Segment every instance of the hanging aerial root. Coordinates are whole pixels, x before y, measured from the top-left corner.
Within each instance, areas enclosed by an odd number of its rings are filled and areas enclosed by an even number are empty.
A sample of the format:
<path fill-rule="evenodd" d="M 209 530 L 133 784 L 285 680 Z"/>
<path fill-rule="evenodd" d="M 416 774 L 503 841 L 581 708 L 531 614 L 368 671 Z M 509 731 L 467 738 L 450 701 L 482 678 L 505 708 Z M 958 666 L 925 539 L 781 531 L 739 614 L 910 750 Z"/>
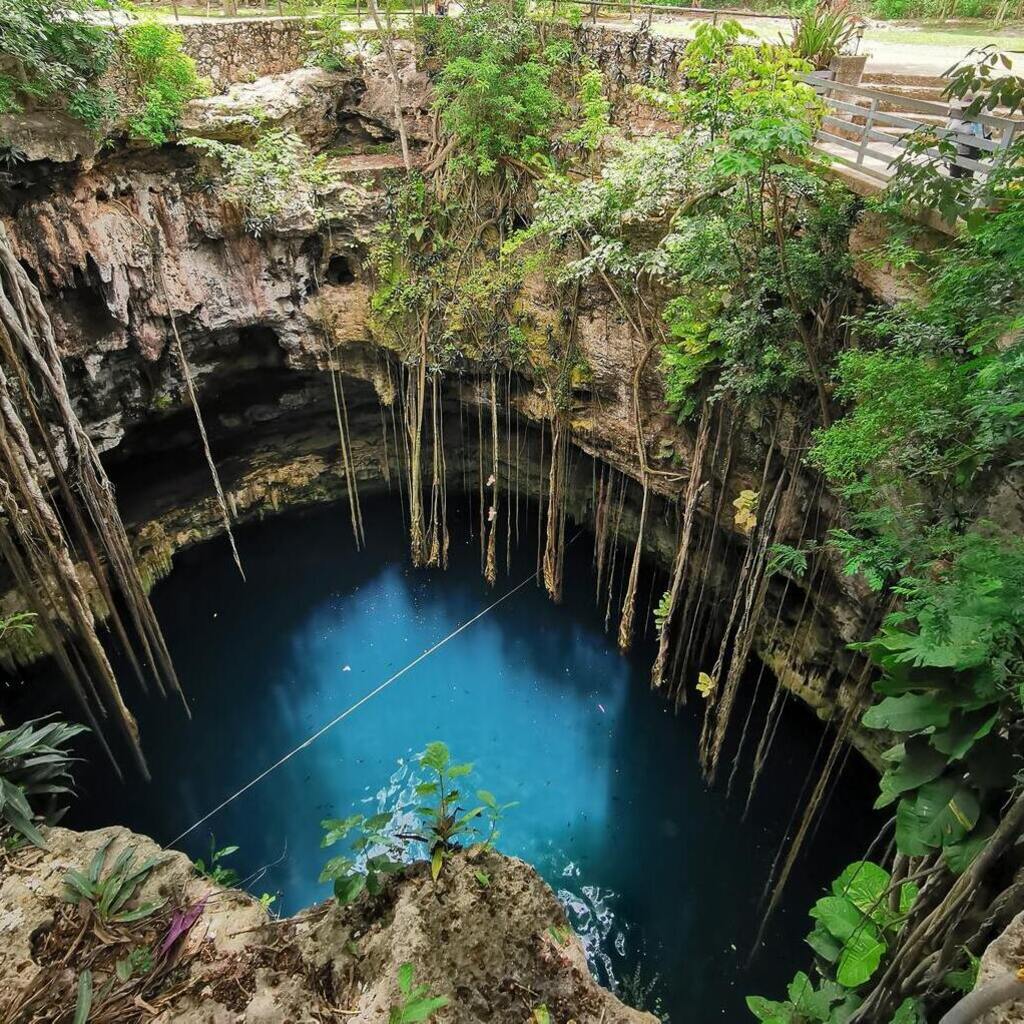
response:
<path fill-rule="evenodd" d="M 561 417 L 556 415 L 552 423 L 552 441 L 549 476 L 548 501 L 542 573 L 545 587 L 552 600 L 559 604 L 562 596 L 564 553 L 560 540 L 564 535 L 565 481 L 568 443 L 565 436 L 570 428 L 563 423 Z"/>
<path fill-rule="evenodd" d="M 618 646 L 620 651 L 625 652 L 631 648 L 633 637 L 636 595 L 649 505 L 649 483 L 646 472 L 642 476 L 642 499 L 636 543 L 635 544 L 620 617 L 618 636 Z"/>
<path fill-rule="evenodd" d="M 761 511 L 751 533 L 736 584 L 731 608 L 714 667 L 709 676 L 711 689 L 707 696 L 699 747 L 702 770 L 709 781 L 713 778 L 722 737 L 727 727 L 738 680 L 730 671 L 727 687 L 720 686 L 727 656 L 738 648 L 744 663 L 749 649 L 747 631 L 752 632 L 755 624 L 751 617 L 751 611 L 761 586 L 772 524 L 784 474 L 780 474 L 768 510 Z M 758 493 L 763 494 L 775 448 L 777 423 L 763 463 Z"/>
<path fill-rule="evenodd" d="M 40 616 L 40 626 L 92 726 L 99 728 L 97 717 L 105 712 L 97 693 L 113 713 L 143 774 L 148 774 L 135 721 L 127 707 L 98 634 L 94 612 L 75 565 L 74 540 L 65 527 L 48 490 L 52 479 L 69 505 L 72 524 L 93 571 L 101 597 L 117 616 L 100 553 L 106 558 L 113 579 L 122 595 L 159 686 L 161 674 L 176 689 L 177 679 L 170 664 L 154 615 L 142 588 L 112 491 L 93 445 L 73 409 L 50 320 L 37 289 L 15 257 L 4 228 L 0 225 L 0 379 L 0 508 L 10 527 L 4 538 L 5 558 L 26 598 Z M 57 456 L 50 430 L 63 434 L 65 467 Z M 38 399 L 44 396 L 54 420 L 44 424 Z M 64 621 L 81 650 L 60 635 Z M 25 411 L 38 436 L 34 442 L 23 419 Z M 138 662 L 129 642 L 127 654 L 137 668 Z M 86 523 L 96 528 L 95 543 Z M 118 636 L 128 640 L 122 625 Z M 44 462 L 36 456 L 41 447 Z"/>
<path fill-rule="evenodd" d="M 658 652 L 652 668 L 651 681 L 653 687 L 660 687 L 663 683 L 674 619 L 675 610 L 686 573 L 697 503 L 702 487 L 701 480 L 705 452 L 710 434 L 711 417 L 709 404 L 705 402 L 702 411 L 697 433 L 685 498 L 682 529 L 673 569 L 667 606 L 665 610 L 659 634 Z"/>
<path fill-rule="evenodd" d="M 769 577 L 767 571 L 770 543 L 777 535 L 773 530 L 784 474 L 779 477 L 767 509 L 763 514 L 764 520 L 762 524 L 740 624 L 737 631 L 725 684 L 721 689 L 721 697 L 715 708 L 715 727 L 711 740 L 707 771 L 709 784 L 715 781 L 719 760 L 735 703 L 741 677 L 748 661 L 763 608 Z M 796 466 L 789 470 L 789 484 L 783 504 L 788 505 L 794 495 L 797 479 Z M 721 671 L 720 666 L 716 666 L 716 671 Z"/>
<path fill-rule="evenodd" d="M 492 470 L 488 483 L 491 488 L 491 502 L 487 514 L 489 525 L 484 576 L 488 584 L 493 586 L 497 578 L 496 561 L 496 541 L 498 526 L 499 494 L 498 465 L 498 428 L 496 371 L 492 368 L 490 386 L 491 435 L 492 447 Z"/>
<path fill-rule="evenodd" d="M 327 369 L 331 380 L 332 394 L 338 432 L 342 474 L 346 482 L 346 490 L 350 512 L 350 517 L 356 548 L 359 549 L 365 542 L 355 469 L 351 451 L 350 434 L 347 408 L 340 371 L 335 368 L 328 346 L 325 339 L 324 351 L 328 364 Z"/>
<path fill-rule="evenodd" d="M 180 365 L 190 403 L 192 407 L 208 467 L 235 564 L 243 580 L 246 579 L 231 526 L 231 515 L 212 453 L 190 367 L 185 355 L 168 291 L 162 265 L 162 252 L 154 226 L 151 237 L 156 275 L 163 301 L 171 324 L 176 356 Z"/>

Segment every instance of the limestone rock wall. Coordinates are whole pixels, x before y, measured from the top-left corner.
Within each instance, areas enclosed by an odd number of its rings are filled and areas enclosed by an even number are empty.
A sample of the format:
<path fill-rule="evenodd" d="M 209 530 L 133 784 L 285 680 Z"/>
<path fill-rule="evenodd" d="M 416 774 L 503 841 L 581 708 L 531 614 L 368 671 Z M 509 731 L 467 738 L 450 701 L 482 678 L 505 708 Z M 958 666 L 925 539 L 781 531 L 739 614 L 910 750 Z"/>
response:
<path fill-rule="evenodd" d="M 574 1019 L 580 1024 L 656 1024 L 655 1017 L 629 1008 L 590 978 L 580 940 L 569 929 L 565 913 L 552 891 L 527 863 L 492 852 L 454 854 L 434 884 L 426 862 L 409 866 L 390 878 L 379 897 L 364 896 L 347 908 L 328 901 L 289 919 L 273 919 L 252 895 L 220 887 L 197 874 L 188 858 L 120 827 L 84 833 L 46 828 L 47 850 L 25 847 L 6 856 L 0 883 L 0 1017 L 6 1021 L 71 1019 L 81 971 L 92 970 L 95 1013 L 122 1000 L 125 1017 L 165 1024 L 312 1024 L 337 1018 L 339 1007 L 353 1024 L 385 1024 L 399 997 L 397 977 L 401 964 L 413 964 L 417 982 L 450 999 L 442 1019 L 448 1024 L 522 1024 L 532 1007 L 524 1008 L 522 992 L 548 1007 L 554 1020 Z M 133 925 L 104 924 L 63 901 L 64 879 L 70 869 L 86 874 L 95 853 L 106 845 L 106 870 L 124 850 L 133 850 L 136 865 L 153 856 L 160 861 L 127 909 L 149 902 L 160 906 L 151 916 Z M 142 945 L 150 948 L 154 966 L 134 982 L 117 982 L 114 964 Z M 483 870 L 491 879 L 485 888 L 475 878 Z"/>
<path fill-rule="evenodd" d="M 210 78 L 213 88 L 219 92 L 236 82 L 251 82 L 260 77 L 290 71 L 301 65 L 305 54 L 304 44 L 307 18 L 287 16 L 187 21 L 175 27 L 183 35 L 186 52 L 195 59 L 199 76 Z"/>

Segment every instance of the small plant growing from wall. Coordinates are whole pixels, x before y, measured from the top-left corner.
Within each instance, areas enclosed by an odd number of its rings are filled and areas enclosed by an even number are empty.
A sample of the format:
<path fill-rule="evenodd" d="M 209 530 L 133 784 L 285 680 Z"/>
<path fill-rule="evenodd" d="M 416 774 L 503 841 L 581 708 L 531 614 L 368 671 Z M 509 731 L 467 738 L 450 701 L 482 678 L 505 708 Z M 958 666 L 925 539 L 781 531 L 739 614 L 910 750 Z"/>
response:
<path fill-rule="evenodd" d="M 198 151 L 211 159 L 217 169 L 206 174 L 206 185 L 224 201 L 237 208 L 243 216 L 245 229 L 257 238 L 288 218 L 310 213 L 318 223 L 326 219 L 320 195 L 336 183 L 324 157 L 312 155 L 305 143 L 291 131 L 272 130 L 264 132 L 249 147 L 189 136 L 181 140 L 182 144 Z"/>

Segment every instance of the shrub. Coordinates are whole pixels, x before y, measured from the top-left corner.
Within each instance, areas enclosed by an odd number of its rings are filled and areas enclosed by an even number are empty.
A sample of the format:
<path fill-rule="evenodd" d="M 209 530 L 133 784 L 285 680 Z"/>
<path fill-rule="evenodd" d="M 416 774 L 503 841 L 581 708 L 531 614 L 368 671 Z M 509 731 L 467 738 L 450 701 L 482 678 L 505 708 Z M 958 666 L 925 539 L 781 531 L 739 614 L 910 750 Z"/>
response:
<path fill-rule="evenodd" d="M 134 93 L 134 108 L 128 117 L 127 128 L 132 137 L 157 145 L 165 144 L 178 128 L 186 102 L 204 93 L 203 85 L 197 74 L 194 60 L 184 52 L 181 34 L 163 25 L 152 22 L 145 22 L 128 28 L 123 37 L 123 65 Z"/>

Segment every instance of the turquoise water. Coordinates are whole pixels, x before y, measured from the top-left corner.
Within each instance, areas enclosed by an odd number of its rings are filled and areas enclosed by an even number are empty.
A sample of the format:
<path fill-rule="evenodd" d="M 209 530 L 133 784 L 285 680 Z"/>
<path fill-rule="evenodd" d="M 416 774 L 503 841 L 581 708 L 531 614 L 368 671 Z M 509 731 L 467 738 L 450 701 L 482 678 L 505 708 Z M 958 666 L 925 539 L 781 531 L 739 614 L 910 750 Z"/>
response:
<path fill-rule="evenodd" d="M 328 853 L 320 849 L 320 819 L 389 806 L 409 796 L 414 755 L 433 739 L 445 739 L 457 758 L 475 762 L 475 783 L 518 805 L 504 823 L 499 848 L 532 862 L 564 900 L 601 980 L 620 985 L 638 969 L 649 1009 L 657 1005 L 676 1022 L 748 1019 L 741 997 L 750 992 L 776 993 L 808 959 L 806 910 L 821 887 L 864 848 L 868 784 L 852 761 L 805 861 L 753 967 L 744 966 L 757 924 L 757 898 L 821 734 L 812 716 L 796 708 L 783 724 L 757 805 L 747 822 L 740 822 L 744 795 L 705 790 L 695 761 L 700 709 L 691 704 L 676 718 L 649 689 L 650 637 L 630 657 L 620 657 L 594 605 L 590 538 L 583 534 L 568 554 L 565 604 L 556 608 L 532 582 L 423 661 L 178 844 L 193 856 L 205 856 L 211 838 L 242 848 L 229 862 L 245 876 L 271 864 L 249 884 L 252 891 L 279 893 L 276 908 L 289 913 L 330 894 L 316 877 Z M 167 843 L 241 786 L 532 572 L 536 539 L 525 537 L 511 574 L 490 591 L 479 577 L 479 551 L 464 522 L 452 522 L 452 566 L 446 574 L 409 568 L 397 500 L 367 502 L 367 550 L 354 552 L 345 511 L 339 506 L 279 518 L 238 531 L 248 582 L 242 584 L 221 541 L 179 555 L 174 573 L 155 590 L 155 602 L 194 712 L 189 722 L 177 704 L 132 694 L 154 780 L 117 785 L 96 757 L 84 769 L 71 822 L 81 827 L 121 823 Z M 649 586 L 643 584 L 639 612 L 645 612 Z"/>

